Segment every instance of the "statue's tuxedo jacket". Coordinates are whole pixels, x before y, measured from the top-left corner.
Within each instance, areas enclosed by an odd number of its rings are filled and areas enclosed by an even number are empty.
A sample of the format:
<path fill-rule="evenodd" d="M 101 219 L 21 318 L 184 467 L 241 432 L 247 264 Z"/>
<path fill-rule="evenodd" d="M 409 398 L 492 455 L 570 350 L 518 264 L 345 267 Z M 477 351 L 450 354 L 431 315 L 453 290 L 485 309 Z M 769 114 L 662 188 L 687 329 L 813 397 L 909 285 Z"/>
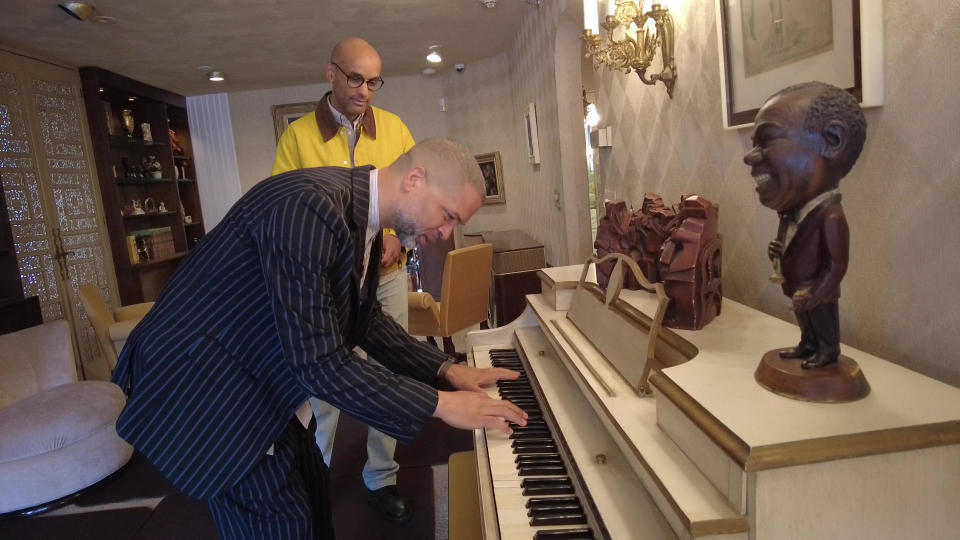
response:
<path fill-rule="evenodd" d="M 782 288 L 785 295 L 791 296 L 800 288 L 809 287 L 814 295 L 823 303 L 838 301 L 840 294 L 840 284 L 848 267 L 849 237 L 849 230 L 841 202 L 840 194 L 836 194 L 811 211 L 803 220 L 798 223 L 796 233 L 785 249 L 781 261 L 782 273 L 785 279 Z"/>

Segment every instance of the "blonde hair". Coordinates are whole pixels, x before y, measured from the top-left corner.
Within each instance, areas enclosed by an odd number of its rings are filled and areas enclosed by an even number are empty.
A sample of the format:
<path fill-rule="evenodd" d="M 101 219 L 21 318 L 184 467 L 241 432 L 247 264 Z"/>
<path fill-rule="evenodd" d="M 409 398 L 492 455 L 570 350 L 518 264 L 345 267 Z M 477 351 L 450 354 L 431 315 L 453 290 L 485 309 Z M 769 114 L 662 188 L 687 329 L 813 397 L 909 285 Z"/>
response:
<path fill-rule="evenodd" d="M 472 153 L 464 146 L 452 140 L 443 138 L 431 138 L 418 143 L 410 150 L 398 158 L 390 167 L 400 174 L 404 173 L 415 167 L 423 167 L 427 173 L 428 181 L 446 190 L 454 191 L 464 185 L 469 185 L 481 195 L 485 193 L 485 187 L 482 173 L 478 164 Z"/>

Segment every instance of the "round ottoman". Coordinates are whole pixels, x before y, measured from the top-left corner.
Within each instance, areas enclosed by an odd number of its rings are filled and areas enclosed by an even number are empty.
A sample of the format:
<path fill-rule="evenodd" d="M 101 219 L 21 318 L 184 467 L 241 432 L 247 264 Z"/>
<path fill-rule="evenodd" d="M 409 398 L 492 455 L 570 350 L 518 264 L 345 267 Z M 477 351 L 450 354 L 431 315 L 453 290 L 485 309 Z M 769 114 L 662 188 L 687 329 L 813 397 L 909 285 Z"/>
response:
<path fill-rule="evenodd" d="M 130 459 L 134 449 L 116 434 L 115 423 L 125 404 L 125 397 L 119 387 L 112 383 L 99 381 L 85 381 L 65 384 L 48 389 L 21 400 L 0 411 L 0 486 L 0 514 L 23 509 L 49 502 L 71 494 L 95 483 L 116 471 Z"/>

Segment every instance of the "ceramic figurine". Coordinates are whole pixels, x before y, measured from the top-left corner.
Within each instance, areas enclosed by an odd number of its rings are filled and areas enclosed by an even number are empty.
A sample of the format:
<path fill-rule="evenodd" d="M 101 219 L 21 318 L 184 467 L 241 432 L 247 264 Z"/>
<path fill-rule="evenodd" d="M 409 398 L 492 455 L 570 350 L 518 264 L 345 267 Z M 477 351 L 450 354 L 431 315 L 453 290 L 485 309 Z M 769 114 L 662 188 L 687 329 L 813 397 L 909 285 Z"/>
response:
<path fill-rule="evenodd" d="M 122 116 L 123 124 L 127 133 L 128 138 L 133 138 L 135 123 L 132 110 L 130 109 L 122 109 Z"/>
<path fill-rule="evenodd" d="M 151 155 L 143 159 L 143 164 L 144 168 L 150 175 L 154 179 L 162 179 L 162 168 L 160 163 L 156 157 Z"/>
<path fill-rule="evenodd" d="M 142 137 L 144 142 L 153 142 L 151 128 L 150 124 L 147 121 L 141 124 Z"/>
<path fill-rule="evenodd" d="M 140 200 L 135 199 L 131 202 L 132 206 L 132 210 L 131 215 L 140 215 L 145 214 L 144 209 Z"/>
<path fill-rule="evenodd" d="M 866 121 L 857 101 L 842 89 L 824 83 L 812 82 L 788 87 L 770 97 L 756 114 L 752 148 L 743 158 L 751 170 L 761 204 L 778 212 L 781 221 L 777 237 L 768 247 L 768 255 L 782 274 L 782 291 L 790 300 L 801 330 L 799 345 L 779 351 L 779 358 L 800 360 L 803 369 L 823 368 L 837 362 L 840 356 L 839 311 L 840 283 L 847 269 L 849 248 L 849 230 L 841 204 L 840 181 L 851 170 L 863 147 L 866 133 Z"/>
<path fill-rule="evenodd" d="M 158 212 L 161 213 L 167 213 L 168 211 L 166 207 L 165 208 L 165 204 L 162 200 L 159 204 L 158 208 Z"/>

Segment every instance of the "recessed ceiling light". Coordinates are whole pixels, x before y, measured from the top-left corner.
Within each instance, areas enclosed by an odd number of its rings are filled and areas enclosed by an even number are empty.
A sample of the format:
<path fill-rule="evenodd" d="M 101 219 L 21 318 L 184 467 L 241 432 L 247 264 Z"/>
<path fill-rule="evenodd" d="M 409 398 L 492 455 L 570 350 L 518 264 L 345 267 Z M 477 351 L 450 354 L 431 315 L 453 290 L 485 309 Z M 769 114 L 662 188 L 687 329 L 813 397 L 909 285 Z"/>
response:
<path fill-rule="evenodd" d="M 136 97 L 128 97 L 128 101 L 132 102 L 136 101 Z"/>
<path fill-rule="evenodd" d="M 109 24 L 113 24 L 117 22 L 117 19 L 114 17 L 103 15 L 96 15 L 92 20 L 97 23 L 106 25 Z"/>
<path fill-rule="evenodd" d="M 442 57 L 440 53 L 440 49 L 439 45 L 431 45 L 429 48 L 429 52 L 426 58 L 429 62 L 434 63 L 439 63 L 442 61 Z"/>
<path fill-rule="evenodd" d="M 213 71 L 209 73 L 208 78 L 210 81 L 217 82 L 221 82 L 225 80 L 223 73 L 219 71 Z"/>
<path fill-rule="evenodd" d="M 435 74 L 436 74 L 436 69 L 435 69 L 431 67 L 427 67 L 422 70 L 422 75 L 425 76 L 431 76 Z"/>
<path fill-rule="evenodd" d="M 82 2 L 65 2 L 58 4 L 58 7 L 73 17 L 81 21 L 84 21 L 90 18 L 96 11 L 92 5 Z"/>
<path fill-rule="evenodd" d="M 105 91 L 106 90 L 102 87 L 99 87 L 98 89 L 101 93 Z"/>

